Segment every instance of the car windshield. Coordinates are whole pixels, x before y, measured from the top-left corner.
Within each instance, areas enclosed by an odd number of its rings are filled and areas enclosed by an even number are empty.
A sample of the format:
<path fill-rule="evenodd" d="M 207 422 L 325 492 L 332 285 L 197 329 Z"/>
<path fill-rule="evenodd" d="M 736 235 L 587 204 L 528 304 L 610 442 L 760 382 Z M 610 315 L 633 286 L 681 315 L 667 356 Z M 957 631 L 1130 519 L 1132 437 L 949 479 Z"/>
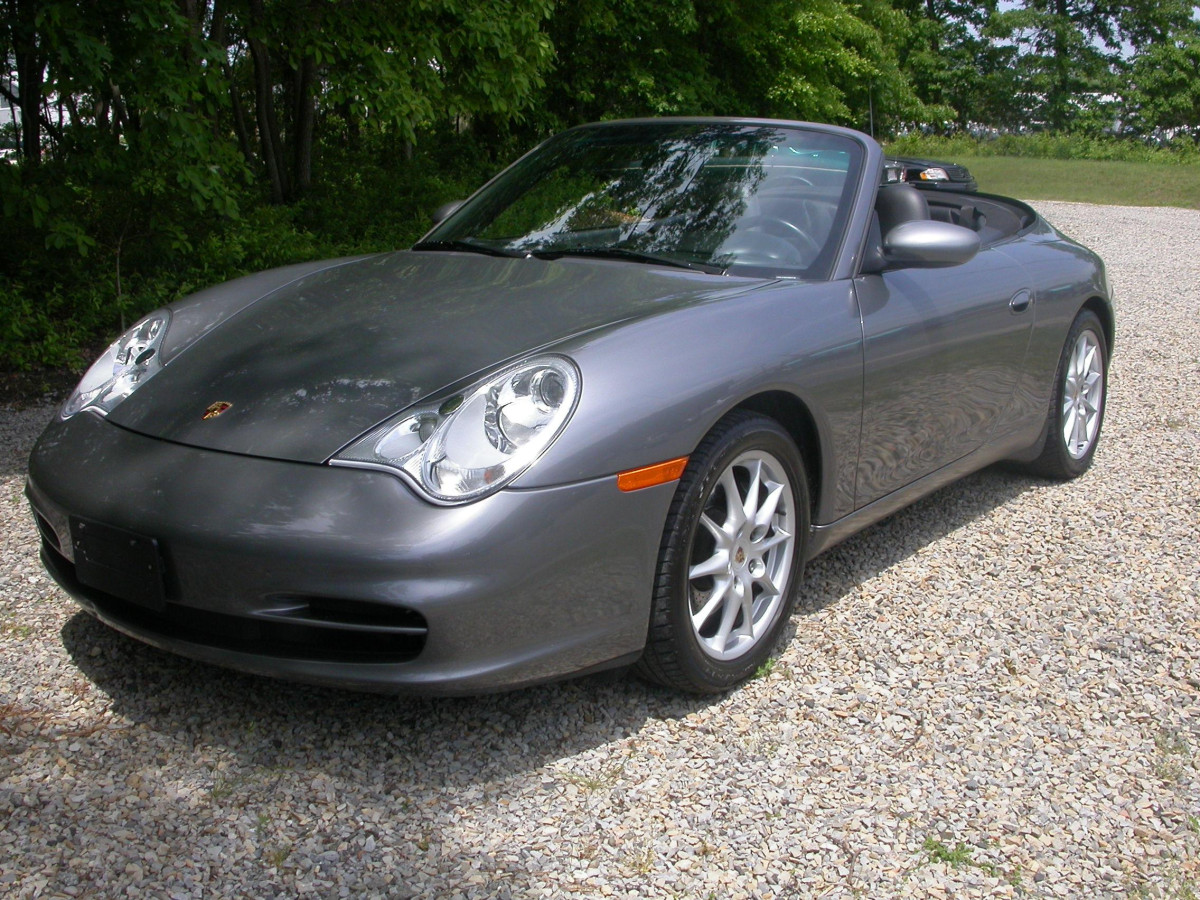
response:
<path fill-rule="evenodd" d="M 850 137 L 797 127 L 749 124 L 662 122 L 586 126 L 558 135 L 507 169 L 413 249 L 453 249 L 525 257 L 592 256 L 744 274 L 781 273 L 803 278 L 827 278 L 839 246 L 864 152 Z"/>

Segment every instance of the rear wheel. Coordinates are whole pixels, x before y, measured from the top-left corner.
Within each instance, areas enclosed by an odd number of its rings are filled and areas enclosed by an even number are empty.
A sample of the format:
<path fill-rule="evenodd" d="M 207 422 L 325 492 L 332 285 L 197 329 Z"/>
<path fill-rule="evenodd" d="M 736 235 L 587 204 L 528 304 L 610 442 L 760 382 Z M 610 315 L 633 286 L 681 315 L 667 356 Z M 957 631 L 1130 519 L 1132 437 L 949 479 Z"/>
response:
<path fill-rule="evenodd" d="M 766 661 L 794 607 L 809 522 L 809 501 L 803 462 L 789 435 L 773 420 L 753 413 L 735 412 L 718 423 L 693 454 L 677 488 L 662 539 L 646 650 L 638 666 L 639 674 L 658 683 L 689 692 L 708 693 L 726 690 L 753 674 Z"/>
<path fill-rule="evenodd" d="M 1104 415 L 1107 385 L 1107 344 L 1099 318 L 1091 311 L 1085 310 L 1076 318 L 1066 340 L 1059 363 L 1054 394 L 1048 416 L 1046 440 L 1041 455 L 1028 466 L 1032 472 L 1051 478 L 1068 479 L 1082 475 L 1090 466 L 1097 447 Z"/>

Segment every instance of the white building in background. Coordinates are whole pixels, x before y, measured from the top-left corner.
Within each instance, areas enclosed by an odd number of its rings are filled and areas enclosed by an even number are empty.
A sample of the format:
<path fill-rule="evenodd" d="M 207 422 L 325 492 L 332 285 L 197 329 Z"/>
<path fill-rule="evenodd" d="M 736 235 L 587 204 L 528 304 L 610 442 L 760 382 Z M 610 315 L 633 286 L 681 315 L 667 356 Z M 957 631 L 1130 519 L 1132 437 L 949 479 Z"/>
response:
<path fill-rule="evenodd" d="M 6 96 L 0 93 L 0 159 L 14 157 L 16 153 L 18 136 L 16 127 L 20 121 L 20 109 L 12 105 Z M 0 79 L 1 83 L 12 92 L 12 82 Z"/>

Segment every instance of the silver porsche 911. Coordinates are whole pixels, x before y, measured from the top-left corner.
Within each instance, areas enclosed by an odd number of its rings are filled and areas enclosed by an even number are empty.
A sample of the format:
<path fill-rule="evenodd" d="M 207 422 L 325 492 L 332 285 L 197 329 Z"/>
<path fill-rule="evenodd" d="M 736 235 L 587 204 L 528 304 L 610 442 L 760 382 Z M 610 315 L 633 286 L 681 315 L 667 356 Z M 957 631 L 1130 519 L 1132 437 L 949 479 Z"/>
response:
<path fill-rule="evenodd" d="M 1074 478 L 1090 466 L 1101 428 L 1115 319 L 1102 262 L 1017 201 L 981 194 L 923 193 L 906 184 L 881 185 L 884 157 L 874 140 L 851 130 L 792 122 L 724 119 L 618 121 L 572 129 L 543 143 L 451 210 L 411 250 L 290 266 L 213 287 L 147 315 L 116 341 L 84 377 L 33 450 L 27 487 L 49 572 L 81 606 L 122 633 L 190 657 L 255 673 L 373 690 L 479 693 L 633 663 L 641 676 L 686 692 L 724 691 L 752 674 L 771 653 L 796 601 L 805 562 L 843 538 L 963 474 L 1005 459 L 1052 478 Z"/>

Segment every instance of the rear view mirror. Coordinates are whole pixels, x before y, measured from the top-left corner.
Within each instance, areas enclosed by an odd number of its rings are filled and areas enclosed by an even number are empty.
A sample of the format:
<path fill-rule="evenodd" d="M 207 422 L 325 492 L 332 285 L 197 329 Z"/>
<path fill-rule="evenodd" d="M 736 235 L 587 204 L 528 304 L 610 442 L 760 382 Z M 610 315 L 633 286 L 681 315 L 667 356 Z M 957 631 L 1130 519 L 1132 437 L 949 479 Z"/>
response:
<path fill-rule="evenodd" d="M 920 220 L 900 223 L 891 228 L 883 238 L 883 257 L 887 268 L 927 267 L 948 267 L 963 264 L 972 259 L 980 249 L 979 234 L 967 228 L 942 221 Z"/>

